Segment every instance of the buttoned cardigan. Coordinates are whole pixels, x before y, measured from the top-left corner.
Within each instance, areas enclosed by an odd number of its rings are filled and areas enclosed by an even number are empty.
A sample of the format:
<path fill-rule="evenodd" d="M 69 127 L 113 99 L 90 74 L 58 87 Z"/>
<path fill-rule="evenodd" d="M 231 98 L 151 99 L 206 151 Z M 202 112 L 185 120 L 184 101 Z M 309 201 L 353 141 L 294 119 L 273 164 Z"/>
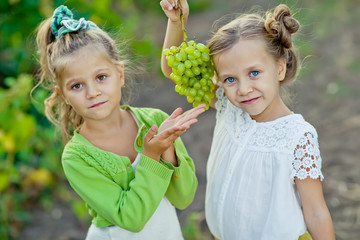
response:
<path fill-rule="evenodd" d="M 93 145 L 76 131 L 71 140 L 66 144 L 62 156 L 62 163 L 65 174 L 70 184 L 77 194 L 84 200 L 92 218 L 92 223 L 99 227 L 116 225 L 133 232 L 140 231 L 156 210 L 164 194 L 172 205 L 180 209 L 186 208 L 193 200 L 198 183 L 195 173 L 195 167 L 181 139 L 177 139 L 174 143 L 178 166 L 176 167 L 162 159 L 158 162 L 142 154 L 135 175 L 128 156 L 121 156 L 98 148 Z M 134 144 L 134 148 L 138 153 L 142 153 L 144 136 L 153 124 L 159 126 L 169 116 L 165 112 L 152 108 L 141 108 L 126 106 L 120 108 L 131 111 L 135 116 L 138 122 L 139 128 Z"/>

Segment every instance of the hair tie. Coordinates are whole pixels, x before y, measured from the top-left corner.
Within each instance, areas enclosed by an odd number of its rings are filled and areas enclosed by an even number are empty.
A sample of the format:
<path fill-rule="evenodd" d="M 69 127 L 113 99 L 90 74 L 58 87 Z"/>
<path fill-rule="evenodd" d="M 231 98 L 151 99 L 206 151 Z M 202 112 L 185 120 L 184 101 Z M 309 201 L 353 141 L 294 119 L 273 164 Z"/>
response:
<path fill-rule="evenodd" d="M 51 25 L 51 29 L 52 33 L 55 37 L 57 39 L 62 35 L 71 32 L 77 31 L 82 29 L 83 30 L 101 30 L 96 24 L 90 21 L 87 21 L 83 18 L 82 18 L 78 20 L 73 19 L 73 14 L 66 6 L 62 5 L 55 9 Z"/>

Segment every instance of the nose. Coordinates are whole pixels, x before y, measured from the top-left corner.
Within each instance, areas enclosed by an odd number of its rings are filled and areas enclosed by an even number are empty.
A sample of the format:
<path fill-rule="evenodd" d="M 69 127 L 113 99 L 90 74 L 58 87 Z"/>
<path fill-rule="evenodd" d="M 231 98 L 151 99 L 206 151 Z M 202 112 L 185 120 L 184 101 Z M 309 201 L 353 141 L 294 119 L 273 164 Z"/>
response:
<path fill-rule="evenodd" d="M 88 84 L 86 90 L 86 94 L 87 98 L 89 98 L 90 99 L 98 96 L 101 95 L 101 92 L 96 85 L 97 84 Z"/>
<path fill-rule="evenodd" d="M 245 80 L 240 82 L 239 82 L 237 91 L 238 95 L 244 96 L 253 91 L 252 82 L 251 84 L 250 80 Z"/>

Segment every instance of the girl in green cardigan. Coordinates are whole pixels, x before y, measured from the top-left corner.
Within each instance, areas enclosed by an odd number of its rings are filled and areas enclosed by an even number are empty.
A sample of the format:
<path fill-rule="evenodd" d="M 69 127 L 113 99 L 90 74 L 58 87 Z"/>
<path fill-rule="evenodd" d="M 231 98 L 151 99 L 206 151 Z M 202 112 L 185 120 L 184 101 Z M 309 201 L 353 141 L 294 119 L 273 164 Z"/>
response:
<path fill-rule="evenodd" d="M 72 13 L 66 6 L 61 6 L 55 10 L 53 17 L 40 24 L 37 36 L 38 51 L 40 56 L 41 74 L 40 83 L 52 88 L 53 92 L 45 102 L 45 111 L 47 118 L 62 130 L 63 139 L 66 144 L 62 157 L 62 162 L 66 177 L 73 188 L 86 203 L 93 220 L 86 239 L 183 239 L 175 208 L 184 209 L 192 202 L 197 186 L 194 164 L 187 152 L 179 136 L 195 122 L 200 114 L 205 111 L 203 105 L 183 113 L 181 108 L 176 109 L 170 116 L 159 110 L 151 108 L 138 108 L 127 106 L 120 106 L 121 94 L 125 79 L 124 74 L 125 65 L 113 40 L 92 22 L 83 19 L 77 20 L 73 19 Z"/>

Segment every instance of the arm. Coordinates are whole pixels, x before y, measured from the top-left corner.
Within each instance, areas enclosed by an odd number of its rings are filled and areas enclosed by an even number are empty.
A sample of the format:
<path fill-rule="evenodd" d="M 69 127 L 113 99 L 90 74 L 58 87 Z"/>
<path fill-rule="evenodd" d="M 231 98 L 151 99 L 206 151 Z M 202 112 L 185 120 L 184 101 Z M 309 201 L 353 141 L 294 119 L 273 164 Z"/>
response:
<path fill-rule="evenodd" d="M 163 50 L 172 46 L 179 46 L 183 41 L 184 36 L 183 35 L 182 26 L 180 18 L 180 9 L 176 8 L 176 4 L 177 0 L 161 0 L 160 4 L 165 14 L 167 15 L 168 19 L 167 27 L 164 40 L 163 46 Z M 169 77 L 172 71 L 167 62 L 166 57 L 162 52 L 161 61 L 161 68 L 164 75 L 169 79 L 174 82 L 174 80 Z M 189 8 L 188 4 L 186 0 L 179 0 L 181 7 L 184 21 L 184 25 L 186 25 L 189 13 Z M 215 108 L 215 104 L 218 98 L 214 97 L 210 103 L 210 107 Z M 213 91 L 214 95 L 218 87 L 216 83 Z"/>
<path fill-rule="evenodd" d="M 321 181 L 323 177 L 321 171 L 321 160 L 316 131 L 315 129 L 308 129 L 310 130 L 301 135 L 294 150 L 293 171 L 294 180 L 301 199 L 304 218 L 308 229 L 314 240 L 331 240 L 335 239 L 334 230 L 330 214 L 323 196 L 323 193 Z"/>
<path fill-rule="evenodd" d="M 172 46 L 178 46 L 182 43 L 183 39 L 183 35 L 181 23 L 180 18 L 181 11 L 183 15 L 184 21 L 185 26 L 186 24 L 189 13 L 189 9 L 188 4 L 186 0 L 180 0 L 181 10 L 176 6 L 177 0 L 161 0 L 160 4 L 163 10 L 167 16 L 168 20 L 166 32 L 163 47 L 163 49 L 169 48 Z M 165 76 L 170 79 L 171 69 L 167 63 L 166 56 L 162 53 L 161 62 L 161 68 Z"/>
<path fill-rule="evenodd" d="M 322 185 L 320 179 L 312 179 L 308 176 L 306 179 L 302 180 L 295 178 L 295 183 L 300 195 L 301 200 L 303 208 L 303 212 L 306 224 L 308 228 L 310 233 L 314 240 L 335 240 L 335 235 L 332 220 L 330 214 L 323 196 Z"/>
<path fill-rule="evenodd" d="M 196 176 L 194 162 L 188 154 L 186 149 L 181 139 L 179 137 L 174 144 L 178 163 L 178 167 L 174 167 L 167 162 L 164 162 L 169 168 L 174 170 L 173 175 L 171 179 L 170 184 L 166 193 L 166 196 L 171 203 L 178 209 L 183 209 L 187 207 L 193 201 L 198 184 L 197 178 Z"/>
<path fill-rule="evenodd" d="M 195 167 L 193 161 L 188 154 L 186 149 L 181 139 L 179 137 L 170 148 L 168 148 L 163 154 L 160 162 L 167 166 L 170 169 L 174 171 L 166 195 L 169 201 L 176 207 L 180 209 L 186 208 L 193 200 L 197 187 L 198 183 L 195 171 Z M 163 112 L 160 118 L 163 121 L 159 129 L 159 132 L 175 124 L 188 127 L 197 121 L 196 117 L 205 111 L 204 108 L 205 104 L 203 104 L 195 108 L 189 110 L 181 114 L 182 110 L 179 108 L 174 111 L 169 117 Z"/>

